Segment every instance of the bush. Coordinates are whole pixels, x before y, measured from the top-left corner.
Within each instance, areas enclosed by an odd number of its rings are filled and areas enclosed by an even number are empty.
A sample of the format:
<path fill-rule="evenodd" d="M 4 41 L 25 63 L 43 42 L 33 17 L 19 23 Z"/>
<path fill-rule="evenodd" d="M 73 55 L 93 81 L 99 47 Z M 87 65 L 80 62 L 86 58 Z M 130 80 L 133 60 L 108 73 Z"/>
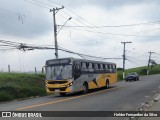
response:
<path fill-rule="evenodd" d="M 124 80 L 123 79 L 123 72 L 122 71 L 118 71 L 117 73 L 117 77 L 118 81 Z"/>
<path fill-rule="evenodd" d="M 147 70 L 148 69 L 144 68 L 140 70 L 140 75 L 146 75 L 147 74 Z"/>
<path fill-rule="evenodd" d="M 9 101 L 14 99 L 12 95 L 7 93 L 3 91 L 4 92 L 0 92 L 0 102 L 3 101 Z"/>
<path fill-rule="evenodd" d="M 11 74 L 4 73 L 0 73 L 0 102 L 2 101 L 6 101 L 16 99 L 29 97 L 34 96 L 40 96 L 45 94 L 45 75 L 39 75 L 29 74 L 25 74 L 9 73 Z"/>

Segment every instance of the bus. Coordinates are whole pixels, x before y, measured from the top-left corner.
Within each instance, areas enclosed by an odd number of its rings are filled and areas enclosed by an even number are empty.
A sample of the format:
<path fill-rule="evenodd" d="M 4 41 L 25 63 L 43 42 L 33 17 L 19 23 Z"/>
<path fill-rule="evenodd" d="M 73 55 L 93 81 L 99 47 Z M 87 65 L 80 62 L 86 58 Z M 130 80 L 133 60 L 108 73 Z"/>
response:
<path fill-rule="evenodd" d="M 62 59 L 57 59 L 47 60 L 46 63 L 46 81 L 45 79 L 46 87 L 46 92 L 49 94 L 54 93 L 58 93 L 63 96 L 67 94 L 65 93 L 72 93 L 80 91 L 83 91 L 83 93 L 87 93 L 90 89 L 93 89 L 103 87 L 109 88 L 109 85 L 114 84 L 116 81 L 117 83 L 117 73 L 116 64 L 111 62 L 105 62 L 88 60 L 84 59 L 68 58 L 60 58 Z"/>

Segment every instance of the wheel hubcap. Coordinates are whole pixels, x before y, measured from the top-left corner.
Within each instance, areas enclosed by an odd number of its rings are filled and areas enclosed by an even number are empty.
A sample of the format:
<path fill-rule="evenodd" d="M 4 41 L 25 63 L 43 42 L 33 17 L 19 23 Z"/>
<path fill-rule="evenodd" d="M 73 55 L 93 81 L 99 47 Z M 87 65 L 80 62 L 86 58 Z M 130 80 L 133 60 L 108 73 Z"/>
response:
<path fill-rule="evenodd" d="M 84 84 L 83 89 L 85 92 L 86 90 L 86 86 Z"/>

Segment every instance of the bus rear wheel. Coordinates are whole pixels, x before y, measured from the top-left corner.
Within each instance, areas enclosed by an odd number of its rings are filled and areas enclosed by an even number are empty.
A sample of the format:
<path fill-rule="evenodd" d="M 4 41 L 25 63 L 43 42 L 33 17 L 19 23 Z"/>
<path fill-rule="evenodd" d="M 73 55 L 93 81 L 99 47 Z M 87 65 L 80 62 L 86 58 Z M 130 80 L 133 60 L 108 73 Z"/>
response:
<path fill-rule="evenodd" d="M 83 85 L 83 92 L 85 95 L 88 91 L 88 85 L 89 84 L 85 83 Z"/>
<path fill-rule="evenodd" d="M 106 89 L 110 88 L 109 87 L 109 82 L 110 81 L 106 80 Z"/>

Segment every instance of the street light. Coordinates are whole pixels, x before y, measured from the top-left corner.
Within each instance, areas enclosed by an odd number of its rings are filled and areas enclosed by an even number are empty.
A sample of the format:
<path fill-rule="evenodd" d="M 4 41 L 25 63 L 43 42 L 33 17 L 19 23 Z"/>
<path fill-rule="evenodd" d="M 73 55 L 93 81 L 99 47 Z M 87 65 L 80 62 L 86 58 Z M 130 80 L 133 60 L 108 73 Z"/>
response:
<path fill-rule="evenodd" d="M 65 26 L 68 21 L 72 19 L 72 17 L 70 17 L 61 27 L 57 33 L 57 35 L 64 26 Z"/>

